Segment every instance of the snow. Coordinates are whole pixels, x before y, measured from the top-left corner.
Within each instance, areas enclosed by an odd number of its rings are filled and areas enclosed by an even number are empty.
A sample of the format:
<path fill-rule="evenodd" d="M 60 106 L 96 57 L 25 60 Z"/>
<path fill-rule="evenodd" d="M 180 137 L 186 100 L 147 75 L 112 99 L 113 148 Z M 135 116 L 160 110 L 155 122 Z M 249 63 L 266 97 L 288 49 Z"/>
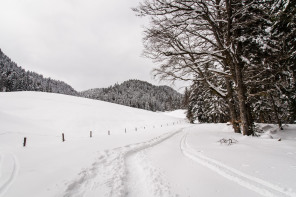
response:
<path fill-rule="evenodd" d="M 227 92 L 223 89 L 220 88 L 222 87 L 217 87 L 212 84 L 212 83 L 207 80 L 208 81 L 206 81 L 209 86 L 221 95 L 221 96 L 226 97 L 227 94 L 224 92 Z"/>
<path fill-rule="evenodd" d="M 171 111 L 163 112 L 163 114 L 174 117 L 185 119 L 186 117 L 186 110 L 183 110 L 179 109 L 181 110 L 177 110 Z"/>
<path fill-rule="evenodd" d="M 210 68 L 208 70 L 219 74 L 228 76 L 231 74 L 226 72 L 225 72 L 220 69 L 216 69 Z"/>
<path fill-rule="evenodd" d="M 63 95 L 35 92 L 17 92 L 13 93 L 0 93 L 0 197 L 39 196 L 45 197 L 54 196 L 106 196 L 150 197 L 217 196 L 221 197 L 238 196 L 244 197 L 257 196 L 281 196 L 296 197 L 296 125 L 287 125 L 283 131 L 278 130 L 275 125 L 260 124 L 259 128 L 264 131 L 260 137 L 248 137 L 233 133 L 232 128 L 226 124 L 188 124 L 186 120 L 184 110 L 179 110 L 172 112 L 157 113 L 123 106 L 95 100 Z M 237 140 L 237 143 L 229 145 L 218 142 L 221 138 Z M 27 146 L 23 147 L 23 137 L 27 137 Z M 65 133 L 66 142 L 62 142 L 61 132 Z M 89 131 L 93 131 L 93 137 L 89 138 Z"/>

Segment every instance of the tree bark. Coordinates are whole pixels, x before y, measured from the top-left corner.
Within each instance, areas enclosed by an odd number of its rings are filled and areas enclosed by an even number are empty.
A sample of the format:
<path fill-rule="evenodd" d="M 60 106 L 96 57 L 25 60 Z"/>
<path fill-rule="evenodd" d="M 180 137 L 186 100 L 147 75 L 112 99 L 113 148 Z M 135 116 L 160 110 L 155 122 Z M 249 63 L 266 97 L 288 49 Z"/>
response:
<path fill-rule="evenodd" d="M 251 135 L 253 134 L 252 125 L 251 121 L 249 121 L 248 116 L 248 112 L 246 104 L 246 98 L 244 88 L 243 78 L 242 71 L 242 63 L 237 63 L 235 67 L 236 75 L 237 89 L 239 104 L 240 117 L 241 119 L 242 131 L 243 135 Z"/>
<path fill-rule="evenodd" d="M 228 93 L 227 101 L 230 113 L 231 121 L 233 128 L 235 133 L 241 133 L 241 132 L 238 122 L 236 112 L 235 106 L 233 98 L 233 91 L 232 89 L 230 80 L 226 78 L 225 80 L 226 80 L 227 91 Z"/>

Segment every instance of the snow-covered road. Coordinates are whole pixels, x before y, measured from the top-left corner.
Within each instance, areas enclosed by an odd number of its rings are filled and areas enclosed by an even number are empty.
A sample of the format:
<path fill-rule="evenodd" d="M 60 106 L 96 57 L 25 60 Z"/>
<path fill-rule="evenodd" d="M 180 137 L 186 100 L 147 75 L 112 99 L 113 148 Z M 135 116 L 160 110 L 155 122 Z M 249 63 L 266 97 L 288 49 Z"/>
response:
<path fill-rule="evenodd" d="M 202 196 L 229 196 L 254 197 L 258 196 L 275 197 L 296 197 L 295 193 L 291 190 L 245 172 L 232 166 L 210 157 L 201 150 L 194 148 L 188 139 L 199 136 L 197 132 L 200 126 L 189 127 L 162 135 L 146 142 L 126 146 L 103 152 L 96 162 L 91 165 L 91 167 L 82 171 L 77 179 L 69 182 L 66 190 L 61 196 L 80 196 L 141 197 Z M 201 132 L 200 137 L 204 134 Z"/>
<path fill-rule="evenodd" d="M 205 164 L 201 162 L 196 162 L 199 158 L 194 150 L 190 149 L 187 140 L 189 134 L 188 129 L 183 129 L 182 131 L 162 142 L 154 146 L 140 151 L 130 156 L 127 167 L 132 174 L 128 176 L 127 183 L 128 187 L 127 188 L 126 196 L 134 197 L 138 196 L 149 197 L 192 196 L 249 196 L 260 196 L 256 191 L 248 189 L 239 185 L 236 181 L 232 181 L 224 176 L 220 176 L 221 172 L 225 172 L 224 169 L 218 169 L 221 171 L 213 171 L 210 164 Z"/>
<path fill-rule="evenodd" d="M 155 175 L 153 170 L 146 174 L 148 167 L 147 163 L 143 163 L 143 158 L 139 159 L 138 155 L 147 149 L 155 146 L 168 139 L 182 130 L 177 131 L 167 133 L 152 139 L 146 142 L 139 143 L 104 151 L 100 153 L 97 160 L 88 168 L 81 171 L 76 179 L 69 182 L 67 184 L 66 190 L 57 196 L 108 196 L 112 197 L 131 196 L 163 196 L 161 195 L 154 195 L 150 192 L 157 194 L 157 191 L 153 191 L 146 189 L 145 182 Z M 158 187 L 158 182 L 154 183 L 153 180 L 151 183 Z M 142 183 L 137 181 L 142 178 L 145 178 Z M 158 190 L 162 192 L 159 188 L 155 189 L 152 190 Z"/>

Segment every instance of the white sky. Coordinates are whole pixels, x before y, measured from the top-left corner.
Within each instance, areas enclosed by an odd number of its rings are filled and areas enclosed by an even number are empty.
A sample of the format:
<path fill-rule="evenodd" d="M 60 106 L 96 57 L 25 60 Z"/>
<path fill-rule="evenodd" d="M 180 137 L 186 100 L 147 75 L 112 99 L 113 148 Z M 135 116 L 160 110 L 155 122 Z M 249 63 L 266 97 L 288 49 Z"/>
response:
<path fill-rule="evenodd" d="M 137 6 L 140 0 L 1 0 L 0 11 L 0 49 L 20 66 L 27 70 L 34 71 L 43 75 L 49 77 L 67 82 L 75 89 L 79 91 L 99 87 L 107 87 L 117 82 L 122 82 L 129 79 L 140 79 L 158 85 L 158 81 L 152 78 L 150 73 L 154 65 L 152 61 L 141 56 L 143 49 L 142 41 L 144 26 L 148 19 L 137 17 L 134 12 L 130 9 Z M 178 85 L 175 90 L 182 86 Z"/>

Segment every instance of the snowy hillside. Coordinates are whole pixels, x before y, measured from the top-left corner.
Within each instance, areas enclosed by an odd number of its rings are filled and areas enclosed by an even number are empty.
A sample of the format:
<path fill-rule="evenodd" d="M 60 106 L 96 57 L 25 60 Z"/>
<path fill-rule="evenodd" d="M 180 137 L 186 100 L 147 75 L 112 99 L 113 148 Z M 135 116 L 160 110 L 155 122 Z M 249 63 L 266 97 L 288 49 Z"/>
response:
<path fill-rule="evenodd" d="M 242 197 L 265 196 L 269 197 L 273 196 L 296 197 L 296 125 L 290 125 L 283 131 L 276 131 L 272 125 L 261 125 L 262 130 L 269 131 L 260 137 L 249 137 L 233 133 L 231 126 L 224 124 L 200 124 L 192 125 L 185 122 L 184 111 L 157 113 L 94 100 L 50 93 L 30 92 L 19 92 L 15 93 L 0 93 L 0 197 L 14 197 L 25 196 L 36 197 L 69 196 L 132 197 L 176 197 L 199 196 L 208 197 L 217 196 L 221 197 L 238 196 Z M 232 146 L 217 141 L 224 139 L 234 139 Z M 27 136 L 27 145 L 23 147 L 23 138 Z M 65 133 L 65 142 L 62 142 L 62 133 Z M 89 137 L 92 130 L 92 138 Z"/>
<path fill-rule="evenodd" d="M 170 111 L 184 108 L 183 101 L 183 95 L 178 92 L 172 88 L 168 86 L 156 86 L 149 83 L 145 81 L 137 80 L 129 80 L 120 84 L 116 84 L 107 88 L 99 88 L 87 90 L 80 93 L 83 97 L 106 101 L 132 107 L 153 111 Z"/>
<path fill-rule="evenodd" d="M 71 96 L 50 93 L 32 92 L 12 92 L 10 93 L 0 93 L 0 178 L 0 196 L 54 196 L 57 191 L 66 189 L 66 185 L 70 179 L 74 179 L 82 168 L 87 167 L 98 157 L 98 153 L 106 149 L 112 149 L 130 144 L 148 140 L 175 129 L 172 125 L 185 120 L 152 112 L 100 101 Z M 23 148 L 23 138 L 27 136 L 27 146 Z M 64 133 L 66 142 L 62 143 L 62 133 Z M 92 138 L 90 139 L 90 131 L 92 131 Z M 110 136 L 107 135 L 110 130 Z"/>
<path fill-rule="evenodd" d="M 145 127 L 149 128 L 150 127 L 163 125 L 169 122 L 171 124 L 179 119 L 164 116 L 158 113 L 154 113 L 144 110 L 137 109 L 115 104 L 72 96 L 68 96 L 52 93 L 30 92 L 16 92 L 12 93 L 1 93 L 1 119 L 6 123 L 1 125 L 1 130 L 12 133 L 32 134 L 41 135 L 48 135 L 52 137 L 59 136 L 63 133 L 67 134 L 72 133 L 67 137 L 83 137 L 87 136 L 89 131 L 93 131 L 94 136 L 97 134 L 101 135 L 105 134 L 109 129 L 111 133 L 124 134 L 124 129 L 126 128 L 128 132 L 135 131 L 136 126 L 140 130 Z"/>

